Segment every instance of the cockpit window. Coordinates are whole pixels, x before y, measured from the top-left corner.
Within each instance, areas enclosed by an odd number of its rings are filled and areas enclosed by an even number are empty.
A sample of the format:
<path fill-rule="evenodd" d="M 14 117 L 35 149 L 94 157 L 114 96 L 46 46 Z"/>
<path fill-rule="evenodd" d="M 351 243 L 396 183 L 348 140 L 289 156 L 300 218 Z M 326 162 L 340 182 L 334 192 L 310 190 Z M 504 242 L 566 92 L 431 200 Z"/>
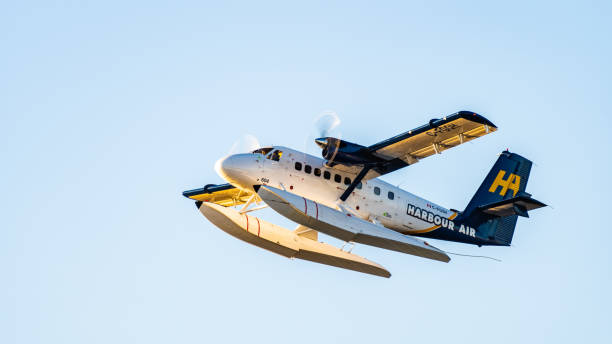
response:
<path fill-rule="evenodd" d="M 259 154 L 257 153 L 264 155 L 268 154 L 273 148 L 272 147 L 269 147 L 265 148 L 260 148 L 251 152 L 254 154 Z"/>
<path fill-rule="evenodd" d="M 282 156 L 283 152 L 279 150 L 276 150 L 268 156 L 268 159 L 270 159 L 274 161 L 279 161 Z"/>

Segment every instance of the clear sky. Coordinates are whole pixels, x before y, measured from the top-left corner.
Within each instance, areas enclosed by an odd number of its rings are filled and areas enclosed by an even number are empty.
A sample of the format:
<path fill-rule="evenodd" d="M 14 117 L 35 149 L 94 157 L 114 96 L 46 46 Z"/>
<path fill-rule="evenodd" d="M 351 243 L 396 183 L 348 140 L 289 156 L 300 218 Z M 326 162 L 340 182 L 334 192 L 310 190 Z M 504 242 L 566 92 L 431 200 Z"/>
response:
<path fill-rule="evenodd" d="M 0 5 L 0 183 L 3 196 L 0 200 L 0 343 L 184 343 L 443 342 L 447 343 L 610 342 L 612 272 L 610 247 L 611 92 L 612 88 L 610 2 L 361 2 L 205 2 L 19 1 Z M 447 207 L 463 209 L 502 149 L 507 148 L 535 161 L 527 191 L 552 207 L 533 212 L 530 219 L 519 219 L 512 248 L 486 248 L 437 241 L 433 244 L 449 251 L 493 256 L 503 261 L 456 257 L 448 264 L 361 245 L 352 251 L 387 267 L 394 276 L 386 279 L 278 256 L 235 239 L 210 224 L 180 192 L 222 181 L 212 167 L 241 135 L 252 133 L 263 143 L 313 150 L 315 143 L 305 142 L 316 115 L 330 109 L 341 116 L 343 138 L 368 145 L 462 109 L 478 112 L 500 127 L 495 133 L 384 177 L 390 182 Z M 268 210 L 261 217 L 293 229 L 293 224 Z"/>

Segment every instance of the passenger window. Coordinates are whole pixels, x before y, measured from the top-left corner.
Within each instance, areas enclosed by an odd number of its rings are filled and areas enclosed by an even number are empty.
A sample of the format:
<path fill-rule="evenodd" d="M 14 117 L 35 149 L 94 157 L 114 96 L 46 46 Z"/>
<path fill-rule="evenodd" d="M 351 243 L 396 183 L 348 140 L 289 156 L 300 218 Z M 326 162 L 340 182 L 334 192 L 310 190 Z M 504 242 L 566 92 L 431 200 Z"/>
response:
<path fill-rule="evenodd" d="M 339 174 L 335 174 L 334 179 L 335 182 L 340 183 L 342 179 L 342 178 Z"/>
<path fill-rule="evenodd" d="M 359 182 L 356 187 L 358 189 L 362 189 L 362 182 Z"/>
<path fill-rule="evenodd" d="M 319 168 L 315 168 L 314 171 L 314 175 L 318 177 L 322 176 L 321 175 L 321 170 Z"/>
<path fill-rule="evenodd" d="M 312 170 L 312 167 L 309 165 L 305 165 L 304 170 L 305 173 L 310 174 Z"/>
<path fill-rule="evenodd" d="M 388 193 L 388 198 L 391 200 L 395 199 L 394 198 L 394 193 L 390 191 Z"/>
<path fill-rule="evenodd" d="M 279 161 L 283 153 L 283 152 L 279 150 L 275 150 L 270 156 L 270 159 L 274 161 Z"/>
<path fill-rule="evenodd" d="M 374 187 L 374 194 L 376 195 L 380 195 L 380 188 L 378 187 Z"/>
<path fill-rule="evenodd" d="M 331 175 L 329 171 L 324 171 L 323 175 L 325 179 L 329 180 L 331 177 Z"/>
<path fill-rule="evenodd" d="M 299 171 L 302 169 L 302 164 L 299 162 L 295 162 L 295 169 Z"/>
<path fill-rule="evenodd" d="M 346 185 L 350 185 L 351 183 L 351 179 L 347 177 L 345 177 L 344 180 L 344 184 Z"/>

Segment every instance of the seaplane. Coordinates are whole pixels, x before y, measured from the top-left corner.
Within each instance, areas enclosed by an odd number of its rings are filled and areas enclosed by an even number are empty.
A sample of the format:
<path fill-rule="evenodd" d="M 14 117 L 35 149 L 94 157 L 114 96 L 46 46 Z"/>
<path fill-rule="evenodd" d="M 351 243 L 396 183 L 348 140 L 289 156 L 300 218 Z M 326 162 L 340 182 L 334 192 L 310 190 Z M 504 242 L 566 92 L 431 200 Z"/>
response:
<path fill-rule="evenodd" d="M 450 262 L 449 253 L 426 242 L 426 238 L 476 245 L 510 246 L 518 217 L 529 217 L 528 212 L 547 205 L 534 199 L 525 191 L 532 164 L 530 160 L 508 150 L 502 151 L 472 198 L 462 211 L 444 207 L 383 181 L 379 177 L 414 164 L 426 158 L 496 131 L 497 127 L 485 117 L 471 111 L 460 111 L 447 116 L 432 119 L 426 124 L 377 143 L 366 146 L 329 136 L 314 139 L 323 156 L 318 157 L 283 146 L 260 147 L 248 152 L 226 156 L 216 162 L 215 171 L 228 183 L 214 184 L 183 192 L 184 196 L 194 201 L 201 214 L 220 229 L 241 240 L 286 257 L 301 259 L 387 278 L 391 276 L 390 271 L 378 264 L 351 252 L 354 244 L 363 244 L 442 262 Z M 297 224 L 293 231 L 271 223 L 251 214 L 267 207 Z M 319 232 L 345 242 L 341 248 L 319 241 Z M 343 249 L 348 244 L 352 249 Z"/>

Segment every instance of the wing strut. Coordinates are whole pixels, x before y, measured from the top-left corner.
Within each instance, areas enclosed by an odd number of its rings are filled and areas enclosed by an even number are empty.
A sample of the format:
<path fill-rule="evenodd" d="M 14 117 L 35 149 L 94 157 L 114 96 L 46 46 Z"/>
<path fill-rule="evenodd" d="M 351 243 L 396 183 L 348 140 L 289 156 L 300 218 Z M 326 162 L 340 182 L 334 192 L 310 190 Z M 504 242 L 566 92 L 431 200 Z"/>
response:
<path fill-rule="evenodd" d="M 364 166 L 364 167 L 349 186 L 347 188 L 340 198 L 343 202 L 346 201 L 355 188 L 361 181 L 369 171 L 371 168 L 371 166 Z"/>

